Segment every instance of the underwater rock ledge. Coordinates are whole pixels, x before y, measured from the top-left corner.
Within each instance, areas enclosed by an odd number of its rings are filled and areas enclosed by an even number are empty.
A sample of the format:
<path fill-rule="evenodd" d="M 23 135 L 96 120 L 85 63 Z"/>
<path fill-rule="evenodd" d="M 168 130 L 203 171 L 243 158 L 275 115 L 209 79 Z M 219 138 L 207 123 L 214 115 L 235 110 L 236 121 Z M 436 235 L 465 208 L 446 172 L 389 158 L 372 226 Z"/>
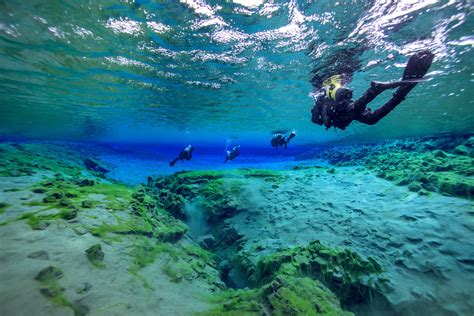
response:
<path fill-rule="evenodd" d="M 410 190 L 422 194 L 428 194 L 428 192 L 434 192 L 471 199 L 474 199 L 474 136 L 470 135 L 462 136 L 430 137 L 419 139 L 413 139 L 389 141 L 379 144 L 343 146 L 337 146 L 311 153 L 300 155 L 296 160 L 317 159 L 325 160 L 336 166 L 362 166 L 370 170 L 380 177 L 392 181 L 398 185 L 408 186 Z"/>

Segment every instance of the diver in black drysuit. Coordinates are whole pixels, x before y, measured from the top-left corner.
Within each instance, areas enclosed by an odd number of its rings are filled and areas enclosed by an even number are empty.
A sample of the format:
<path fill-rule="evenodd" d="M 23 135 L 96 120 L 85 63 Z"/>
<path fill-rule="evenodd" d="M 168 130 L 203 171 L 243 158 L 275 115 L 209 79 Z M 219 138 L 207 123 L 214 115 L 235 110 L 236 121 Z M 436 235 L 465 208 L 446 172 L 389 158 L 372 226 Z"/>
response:
<path fill-rule="evenodd" d="M 188 161 L 192 159 L 192 154 L 195 148 L 192 145 L 188 145 L 184 150 L 179 153 L 178 157 L 171 161 L 169 164 L 172 168 L 175 165 L 178 160 L 182 160 L 180 161 L 186 160 Z"/>
<path fill-rule="evenodd" d="M 226 158 L 224 162 L 225 164 L 228 160 L 232 160 L 236 158 L 240 153 L 239 149 L 241 147 L 239 146 L 235 146 L 231 151 L 227 150 L 226 154 Z"/>
<path fill-rule="evenodd" d="M 324 125 L 328 129 L 333 126 L 343 130 L 354 120 L 370 125 L 376 124 L 381 119 L 385 116 L 404 100 L 407 95 L 421 80 L 428 70 L 435 55 L 426 50 L 414 54 L 410 59 L 404 72 L 402 80 L 388 83 L 372 82 L 370 87 L 357 101 L 352 101 L 352 90 L 346 87 L 339 87 L 333 94 L 325 93 L 318 97 L 312 110 L 312 122 L 319 125 Z M 390 100 L 374 112 L 365 106 L 375 99 L 379 94 L 388 89 L 393 89 L 398 88 L 395 92 Z M 325 89 L 330 89 L 333 87 L 329 87 Z"/>
<path fill-rule="evenodd" d="M 296 132 L 294 131 L 293 131 L 288 135 L 290 136 L 286 137 L 283 135 L 279 133 L 274 135 L 274 136 L 271 140 L 271 146 L 276 148 L 277 150 L 279 146 L 284 146 L 286 150 L 287 146 L 287 145 L 290 141 L 290 140 L 296 136 Z"/>

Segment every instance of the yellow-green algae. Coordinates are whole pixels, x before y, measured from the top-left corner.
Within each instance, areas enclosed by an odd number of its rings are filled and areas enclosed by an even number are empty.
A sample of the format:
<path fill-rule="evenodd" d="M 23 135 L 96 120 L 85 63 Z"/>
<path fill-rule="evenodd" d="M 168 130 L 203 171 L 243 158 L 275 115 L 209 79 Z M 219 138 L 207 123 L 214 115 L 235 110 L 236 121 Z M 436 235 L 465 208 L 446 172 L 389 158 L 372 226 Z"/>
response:
<path fill-rule="evenodd" d="M 12 206 L 9 204 L 4 202 L 0 202 L 0 214 L 4 213 L 9 206 Z"/>
<path fill-rule="evenodd" d="M 39 282 L 41 286 L 40 292 L 49 299 L 55 304 L 66 307 L 71 308 L 75 316 L 79 316 L 86 315 L 89 310 L 86 306 L 76 302 L 72 302 L 65 297 L 63 293 L 65 289 L 61 287 L 58 280 L 64 276 L 62 270 L 57 267 L 53 266 L 49 266 L 41 270 L 35 278 Z"/>
<path fill-rule="evenodd" d="M 346 316 L 353 315 L 353 313 L 342 310 L 338 300 L 334 294 L 318 281 L 305 277 L 296 277 L 283 275 L 276 278 L 269 283 L 259 288 L 242 290 L 229 290 L 218 293 L 211 299 L 217 306 L 212 309 L 203 315 L 267 315 L 316 315 L 339 316 Z"/>

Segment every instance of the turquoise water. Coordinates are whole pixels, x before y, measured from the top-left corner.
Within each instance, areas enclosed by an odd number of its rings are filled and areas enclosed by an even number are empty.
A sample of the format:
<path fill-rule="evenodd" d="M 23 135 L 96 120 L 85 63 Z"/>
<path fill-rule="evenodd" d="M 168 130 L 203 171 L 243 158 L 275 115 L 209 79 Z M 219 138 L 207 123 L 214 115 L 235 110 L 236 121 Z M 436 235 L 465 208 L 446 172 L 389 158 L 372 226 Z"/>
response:
<path fill-rule="evenodd" d="M 474 59 L 472 33 L 474 25 L 471 1 L 265 1 L 261 0 L 219 1 L 184 0 L 177 1 L 2 1 L 0 8 L 0 133 L 4 138 L 144 142 L 163 143 L 199 141 L 222 144 L 228 139 L 267 144 L 272 131 L 297 129 L 299 144 L 381 139 L 409 136 L 470 133 L 474 128 L 472 63 Z M 429 74 L 432 80 L 417 87 L 395 111 L 374 127 L 353 123 L 346 132 L 326 131 L 310 122 L 312 79 L 334 74 L 336 65 L 342 64 L 354 71 L 351 84 L 355 96 L 362 95 L 371 80 L 390 80 L 399 78 L 409 55 L 418 50 L 429 48 L 436 56 Z M 369 106 L 376 108 L 390 97 L 387 91 Z"/>

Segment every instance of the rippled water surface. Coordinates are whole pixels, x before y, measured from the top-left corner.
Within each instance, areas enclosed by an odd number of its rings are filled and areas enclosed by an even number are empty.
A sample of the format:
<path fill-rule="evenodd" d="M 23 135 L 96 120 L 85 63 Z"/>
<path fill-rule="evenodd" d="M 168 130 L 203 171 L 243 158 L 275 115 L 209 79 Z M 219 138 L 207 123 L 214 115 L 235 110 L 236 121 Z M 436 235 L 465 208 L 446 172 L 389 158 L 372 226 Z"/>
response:
<path fill-rule="evenodd" d="M 468 133 L 474 131 L 473 101 L 473 31 L 472 2 L 459 0 L 348 1 L 269 1 L 259 0 L 211 1 L 197 0 L 165 1 L 37 1 L 12 1 L 0 1 L 0 135 L 30 138 L 116 140 L 170 142 L 178 138 L 188 142 L 198 139 L 221 142 L 227 138 L 250 139 L 267 142 L 271 132 L 276 130 L 297 129 L 301 143 L 325 142 L 336 139 L 353 140 L 451 133 Z M 431 81 L 418 85 L 405 102 L 376 126 L 366 126 L 354 123 L 344 132 L 326 131 L 310 122 L 311 93 L 320 80 L 343 69 L 353 74 L 351 84 L 356 96 L 362 93 L 371 80 L 387 80 L 399 78 L 407 58 L 411 53 L 429 47 L 437 56 L 430 70 Z M 370 105 L 374 109 L 390 96 L 388 92 Z"/>

